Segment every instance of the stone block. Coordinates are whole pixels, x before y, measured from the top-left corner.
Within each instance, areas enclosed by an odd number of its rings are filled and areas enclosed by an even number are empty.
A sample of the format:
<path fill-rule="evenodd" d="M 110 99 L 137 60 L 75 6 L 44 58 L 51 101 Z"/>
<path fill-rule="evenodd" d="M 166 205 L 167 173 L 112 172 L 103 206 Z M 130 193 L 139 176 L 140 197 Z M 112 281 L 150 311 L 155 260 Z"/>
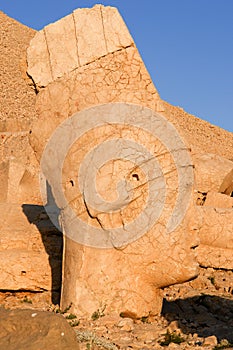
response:
<path fill-rule="evenodd" d="M 220 193 L 214 192 L 208 192 L 206 198 L 205 203 L 204 201 L 204 206 L 214 207 L 215 208 L 233 208 L 233 197 L 231 197 L 228 195 Z"/>
<path fill-rule="evenodd" d="M 209 154 L 199 154 L 193 155 L 193 161 L 195 168 L 195 176 L 196 184 L 195 186 L 198 191 L 206 193 L 211 191 L 216 192 L 220 192 L 229 194 L 233 189 L 233 162 L 227 159 L 217 155 L 213 154 Z"/>
<path fill-rule="evenodd" d="M 36 33 L 30 44 L 27 52 L 28 70 L 28 74 L 31 76 L 38 87 L 44 87 L 53 81 L 74 70 L 81 66 L 89 64 L 109 54 L 133 45 L 133 41 L 128 30 L 116 8 L 110 7 L 105 7 L 101 5 L 97 5 L 90 9 L 77 9 L 71 14 L 54 23 L 50 24 L 40 31 Z"/>
<path fill-rule="evenodd" d="M 44 28 L 44 32 L 46 39 L 47 47 L 49 52 L 49 56 L 52 75 L 52 79 L 56 79 L 63 76 L 64 74 L 73 70 L 79 67 L 78 49 L 78 45 L 77 41 L 75 24 L 74 19 L 72 14 L 61 19 L 57 22 L 50 24 Z"/>

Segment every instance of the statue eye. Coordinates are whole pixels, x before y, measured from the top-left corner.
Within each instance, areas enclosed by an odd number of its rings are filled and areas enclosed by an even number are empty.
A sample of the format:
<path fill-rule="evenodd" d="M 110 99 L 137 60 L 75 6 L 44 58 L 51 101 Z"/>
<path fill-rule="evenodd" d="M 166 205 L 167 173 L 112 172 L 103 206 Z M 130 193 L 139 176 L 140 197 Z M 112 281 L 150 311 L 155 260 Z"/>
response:
<path fill-rule="evenodd" d="M 132 175 L 133 179 L 137 181 L 139 181 L 139 175 L 135 173 L 133 174 Z"/>

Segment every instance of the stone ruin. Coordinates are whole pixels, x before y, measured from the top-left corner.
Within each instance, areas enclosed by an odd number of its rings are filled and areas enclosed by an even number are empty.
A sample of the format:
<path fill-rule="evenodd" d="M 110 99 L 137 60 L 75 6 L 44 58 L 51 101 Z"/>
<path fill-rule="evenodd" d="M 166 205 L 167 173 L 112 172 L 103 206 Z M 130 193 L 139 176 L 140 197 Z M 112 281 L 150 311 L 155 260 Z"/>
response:
<path fill-rule="evenodd" d="M 181 108 L 172 106 L 161 99 L 146 69 L 129 32 L 118 12 L 115 8 L 97 5 L 91 9 L 77 9 L 71 14 L 37 32 L 22 25 L 0 13 L 0 17 L 3 29 L 1 33 L 3 65 L 1 71 L 0 88 L 1 112 L 0 179 L 1 187 L 0 246 L 1 266 L 0 291 L 19 291 L 26 290 L 48 295 L 54 303 L 59 302 L 59 292 L 62 282 L 61 303 L 63 308 L 71 303 L 76 315 L 91 315 L 94 311 L 104 309 L 108 312 L 116 311 L 135 318 L 160 313 L 162 304 L 161 288 L 190 280 L 198 275 L 198 266 L 229 270 L 233 269 L 232 253 L 233 247 L 233 181 L 232 134 L 186 113 Z M 146 206 L 151 184 L 142 167 L 130 158 L 110 160 L 99 167 L 96 177 L 96 185 L 101 197 L 115 205 L 110 213 L 98 208 L 94 208 L 86 202 L 84 194 L 88 196 L 88 188 L 79 171 L 88 152 L 114 139 L 123 140 L 124 137 L 143 146 L 150 154 L 153 161 L 158 161 L 163 170 L 163 175 L 156 173 L 155 178 L 162 178 L 166 187 L 166 197 L 163 202 L 163 211 L 155 223 L 135 239 L 123 242 L 120 246 L 102 247 L 92 245 L 92 231 L 97 228 L 103 233 L 133 223 Z M 185 213 L 172 232 L 168 234 L 166 225 L 179 197 L 179 177 L 181 173 L 177 174 L 175 152 L 185 151 L 185 162 L 179 164 L 186 169 L 182 176 L 189 173 L 179 210 Z M 64 158 L 59 158 L 60 151 L 64 145 L 62 137 L 64 129 L 64 143 L 73 137 L 72 128 L 66 134 L 67 120 L 77 121 L 77 131 L 81 119 L 88 128 L 81 138 L 70 144 Z M 106 122 L 98 125 L 104 114 L 137 116 L 142 118 L 139 130 L 133 125 Z M 91 229 L 83 232 L 80 225 L 72 226 L 73 219 L 58 194 L 57 185 L 61 185 L 66 201 L 80 220 Z M 117 202 L 117 185 L 123 177 L 130 185 L 131 197 L 125 197 L 128 201 Z M 145 131 L 144 122 L 158 120 L 162 141 Z M 60 184 L 56 179 L 51 164 L 62 163 Z M 176 135 L 178 147 L 173 153 L 165 143 Z M 59 208 L 58 222 L 50 221 L 49 209 Z M 51 139 L 56 141 L 46 154 L 51 156 L 42 158 Z M 77 235 L 88 237 L 86 242 L 80 242 Z M 92 115 L 96 116 L 97 127 L 91 124 Z M 160 189 L 161 181 L 155 185 L 156 190 Z M 80 189 L 80 183 L 84 183 L 83 193 Z M 83 175 L 89 174 L 87 166 Z M 42 177 L 40 164 L 42 160 Z"/>

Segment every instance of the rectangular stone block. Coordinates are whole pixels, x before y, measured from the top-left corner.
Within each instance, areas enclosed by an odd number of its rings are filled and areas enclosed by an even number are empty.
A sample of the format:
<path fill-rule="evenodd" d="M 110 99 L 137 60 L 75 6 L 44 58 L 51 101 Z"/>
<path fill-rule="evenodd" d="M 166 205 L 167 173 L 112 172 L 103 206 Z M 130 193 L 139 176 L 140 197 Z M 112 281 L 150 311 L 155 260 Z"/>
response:
<path fill-rule="evenodd" d="M 232 249 L 232 253 L 233 251 L 233 209 L 225 209 L 203 206 L 198 207 L 199 232 L 200 242 L 205 245 L 218 249 L 220 248 L 227 249 Z"/>
<path fill-rule="evenodd" d="M 205 203 L 204 201 L 204 206 L 208 206 L 218 208 L 233 208 L 233 197 L 231 197 L 225 194 L 214 192 L 208 192 L 206 198 Z"/>
<path fill-rule="evenodd" d="M 78 9 L 73 12 L 75 22 L 77 39 L 78 45 L 78 49 L 79 61 L 81 66 L 89 63 L 107 54 L 107 49 L 106 42 L 104 34 L 102 17 L 101 12 L 101 5 L 97 5 L 90 9 Z"/>
<path fill-rule="evenodd" d="M 65 17 L 60 20 L 45 27 L 45 34 L 47 42 L 49 53 L 53 78 L 54 79 L 60 77 L 67 72 L 71 71 L 79 66 L 77 51 L 76 31 L 74 21 L 72 13 L 71 15 Z"/>

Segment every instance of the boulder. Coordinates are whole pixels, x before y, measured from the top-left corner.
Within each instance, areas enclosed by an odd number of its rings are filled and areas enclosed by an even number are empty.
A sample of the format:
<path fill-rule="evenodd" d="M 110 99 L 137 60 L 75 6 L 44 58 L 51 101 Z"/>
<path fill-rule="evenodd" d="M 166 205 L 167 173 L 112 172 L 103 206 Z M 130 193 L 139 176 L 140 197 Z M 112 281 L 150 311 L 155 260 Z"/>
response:
<path fill-rule="evenodd" d="M 215 154 L 202 153 L 193 155 L 193 161 L 195 168 L 195 176 L 196 182 L 195 186 L 198 191 L 205 193 L 210 192 L 210 191 L 224 193 L 228 195 L 232 194 L 233 188 L 233 162 L 223 157 L 219 156 Z"/>
<path fill-rule="evenodd" d="M 198 208 L 198 213 L 199 229 L 200 245 L 197 250 L 198 254 L 198 261 L 201 266 L 218 268 L 227 269 L 233 269 L 232 255 L 233 253 L 233 209 L 227 209 L 204 206 Z"/>
<path fill-rule="evenodd" d="M 71 349 L 78 350 L 79 346 L 77 342 L 75 333 L 65 319 L 61 315 L 57 315 L 53 313 L 30 309 L 18 310 L 8 310 L 1 308 L 0 311 L 0 321 L 1 325 L 0 332 L 0 349 L 3 350 L 7 349 L 10 350 L 22 350 L 26 349 L 31 350 L 63 350 Z"/>

